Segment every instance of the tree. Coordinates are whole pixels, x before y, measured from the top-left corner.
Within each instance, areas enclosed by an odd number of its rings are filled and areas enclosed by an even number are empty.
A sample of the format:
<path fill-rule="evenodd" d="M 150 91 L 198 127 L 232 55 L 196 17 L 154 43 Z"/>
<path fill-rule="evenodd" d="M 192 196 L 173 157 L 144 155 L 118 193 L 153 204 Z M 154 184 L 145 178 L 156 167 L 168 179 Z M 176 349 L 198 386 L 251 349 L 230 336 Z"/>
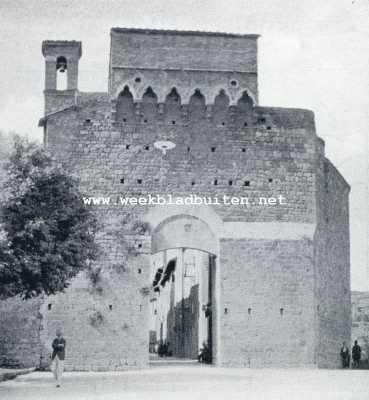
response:
<path fill-rule="evenodd" d="M 78 189 L 77 180 L 65 171 L 44 148 L 34 143 L 30 143 L 18 137 L 14 142 L 14 148 L 6 168 L 5 195 L 1 205 L 0 256 L 0 297 L 4 298 L 20 295 L 24 298 L 30 298 L 44 293 L 48 295 L 63 291 L 80 271 L 88 267 L 90 263 L 97 255 L 97 246 L 95 242 L 96 220 L 92 212 L 82 203 L 82 196 Z"/>

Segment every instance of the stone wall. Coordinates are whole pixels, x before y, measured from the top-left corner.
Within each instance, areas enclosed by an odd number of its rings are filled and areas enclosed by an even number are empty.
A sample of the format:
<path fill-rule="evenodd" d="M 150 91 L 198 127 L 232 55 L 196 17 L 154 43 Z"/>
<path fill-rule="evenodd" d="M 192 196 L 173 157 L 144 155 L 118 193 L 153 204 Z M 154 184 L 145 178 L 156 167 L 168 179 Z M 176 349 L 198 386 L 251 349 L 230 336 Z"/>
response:
<path fill-rule="evenodd" d="M 227 89 L 231 92 L 237 91 L 244 85 L 249 88 L 253 96 L 257 101 L 257 41 L 258 35 L 242 35 L 210 34 L 195 32 L 160 31 L 140 30 L 129 30 L 113 28 L 111 34 L 110 70 L 109 83 L 109 94 L 115 97 L 126 83 L 132 83 L 134 91 L 139 93 L 145 86 L 146 82 L 160 92 L 165 87 L 179 86 L 185 92 L 198 88 L 209 93 L 217 89 L 220 84 L 225 84 Z M 160 96 L 160 101 L 164 101 L 164 97 Z"/>
<path fill-rule="evenodd" d="M 222 240 L 221 245 L 220 274 L 221 278 L 221 303 L 218 309 L 221 315 L 220 320 L 221 342 L 222 351 L 220 364 L 226 366 L 260 367 L 265 366 L 283 367 L 312 366 L 316 364 L 314 356 L 315 349 L 314 324 L 314 284 L 313 243 L 307 239 L 298 241 L 278 240 Z"/>
<path fill-rule="evenodd" d="M 19 298 L 14 298 L 4 301 L 0 301 L 0 366 L 9 367 L 31 367 L 40 366 L 41 360 L 42 346 L 40 340 L 41 321 L 42 317 L 39 311 L 42 300 L 38 299 L 25 301 Z"/>
<path fill-rule="evenodd" d="M 315 237 L 316 277 L 316 303 L 318 323 L 318 363 L 320 367 L 336 367 L 340 366 L 339 349 L 343 341 L 350 342 L 351 324 L 350 285 L 350 259 L 349 236 L 349 217 L 348 213 L 349 207 L 349 187 L 346 182 L 331 163 L 326 159 L 320 156 L 317 177 L 318 198 L 317 209 L 318 226 Z"/>

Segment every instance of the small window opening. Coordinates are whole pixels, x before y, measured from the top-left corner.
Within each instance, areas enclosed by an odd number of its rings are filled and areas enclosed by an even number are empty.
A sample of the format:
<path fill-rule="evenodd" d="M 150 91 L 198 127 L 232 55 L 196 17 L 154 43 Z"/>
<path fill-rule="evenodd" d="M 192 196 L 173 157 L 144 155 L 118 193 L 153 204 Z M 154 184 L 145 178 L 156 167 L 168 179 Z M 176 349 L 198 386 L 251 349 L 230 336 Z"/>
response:
<path fill-rule="evenodd" d="M 137 179 L 137 183 L 140 184 L 142 184 L 142 179 Z"/>
<path fill-rule="evenodd" d="M 110 303 L 109 308 L 110 312 L 113 308 L 113 307 Z"/>
<path fill-rule="evenodd" d="M 218 185 L 218 181 L 216 178 L 213 182 L 214 185 Z"/>
<path fill-rule="evenodd" d="M 121 178 L 120 181 L 121 184 L 124 184 L 125 182 L 124 178 Z"/>
<path fill-rule="evenodd" d="M 211 147 L 211 152 L 215 152 L 216 151 L 216 147 Z"/>
<path fill-rule="evenodd" d="M 248 123 L 246 122 L 244 122 L 244 127 L 247 127 L 248 125 Z"/>
<path fill-rule="evenodd" d="M 272 177 L 271 179 L 270 177 L 268 180 L 269 183 L 272 183 L 273 181 Z"/>
<path fill-rule="evenodd" d="M 125 118 L 123 118 L 123 122 L 127 122 L 127 119 Z"/>
<path fill-rule="evenodd" d="M 225 122 L 222 122 L 221 125 L 224 126 L 225 126 Z"/>
<path fill-rule="evenodd" d="M 271 126 L 267 126 L 267 130 L 271 130 Z"/>
<path fill-rule="evenodd" d="M 149 121 L 146 119 L 145 118 L 143 122 L 146 123 Z"/>
<path fill-rule="evenodd" d="M 187 152 L 190 152 L 191 148 L 189 147 L 187 147 Z"/>
<path fill-rule="evenodd" d="M 251 310 L 252 312 L 251 308 L 248 308 L 248 315 L 251 315 Z"/>
<path fill-rule="evenodd" d="M 238 83 L 236 80 L 231 80 L 230 82 L 231 86 L 236 87 Z"/>
<path fill-rule="evenodd" d="M 50 302 L 48 305 L 48 310 L 51 310 L 52 309 L 52 305 Z"/>
<path fill-rule="evenodd" d="M 90 124 L 91 123 L 91 119 L 85 119 L 85 123 Z"/>
<path fill-rule="evenodd" d="M 280 314 L 282 317 L 284 313 L 284 309 L 282 308 L 280 308 Z"/>
<path fill-rule="evenodd" d="M 144 148 L 145 150 L 149 150 L 150 148 L 147 144 Z"/>
<path fill-rule="evenodd" d="M 228 308 L 224 308 L 224 314 L 228 314 Z"/>
<path fill-rule="evenodd" d="M 142 269 L 140 267 L 138 270 L 138 274 L 141 274 L 142 273 Z"/>
<path fill-rule="evenodd" d="M 155 308 L 154 313 L 154 315 L 157 315 L 157 310 Z"/>
<path fill-rule="evenodd" d="M 229 186 L 232 186 L 233 185 L 233 181 L 231 180 L 228 181 Z"/>
<path fill-rule="evenodd" d="M 250 186 L 250 181 L 245 181 L 244 184 L 244 186 Z"/>
<path fill-rule="evenodd" d="M 195 181 L 192 181 L 191 184 L 193 187 L 195 185 Z"/>
<path fill-rule="evenodd" d="M 142 244 L 140 242 L 137 247 L 140 248 L 142 248 Z"/>
<path fill-rule="evenodd" d="M 141 82 L 141 78 L 140 77 L 136 77 L 135 80 L 136 83 L 140 83 Z"/>
<path fill-rule="evenodd" d="M 267 120 L 263 117 L 262 117 L 258 119 L 258 122 L 261 123 L 265 123 L 266 121 Z"/>
<path fill-rule="evenodd" d="M 129 150 L 130 149 L 130 145 L 126 145 L 126 150 Z"/>
<path fill-rule="evenodd" d="M 242 152 L 246 152 L 246 148 L 242 148 Z"/>
<path fill-rule="evenodd" d="M 174 125 L 177 123 L 175 122 L 177 121 L 173 120 L 170 122 Z"/>

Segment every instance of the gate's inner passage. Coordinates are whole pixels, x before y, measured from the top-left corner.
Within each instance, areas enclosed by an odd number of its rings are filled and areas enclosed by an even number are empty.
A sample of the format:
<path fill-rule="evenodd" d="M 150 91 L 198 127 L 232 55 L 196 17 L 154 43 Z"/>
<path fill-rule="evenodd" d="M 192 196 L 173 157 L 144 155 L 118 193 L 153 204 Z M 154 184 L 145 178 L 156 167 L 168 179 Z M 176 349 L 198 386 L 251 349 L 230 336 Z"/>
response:
<path fill-rule="evenodd" d="M 176 248 L 158 252 L 152 256 L 151 275 L 151 281 L 154 289 L 150 301 L 150 321 L 149 348 L 151 359 L 158 357 L 172 357 L 192 359 L 196 359 L 200 356 L 200 360 L 204 362 L 211 362 L 212 336 L 212 306 L 211 302 L 213 286 L 212 281 L 212 256 L 203 251 L 185 248 Z"/>

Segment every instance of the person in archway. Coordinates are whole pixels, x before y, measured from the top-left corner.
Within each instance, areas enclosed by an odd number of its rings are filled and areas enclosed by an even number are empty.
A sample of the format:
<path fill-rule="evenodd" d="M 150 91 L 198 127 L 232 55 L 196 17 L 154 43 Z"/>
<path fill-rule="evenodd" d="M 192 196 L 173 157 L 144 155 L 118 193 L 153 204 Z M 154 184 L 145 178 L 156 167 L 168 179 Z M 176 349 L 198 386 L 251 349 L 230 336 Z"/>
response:
<path fill-rule="evenodd" d="M 350 364 L 350 353 L 349 349 L 346 344 L 346 342 L 343 342 L 343 344 L 341 348 L 340 353 L 342 364 L 342 368 L 349 368 Z"/>
<path fill-rule="evenodd" d="M 200 350 L 198 357 L 198 361 L 202 363 L 211 363 L 211 357 L 210 350 L 206 342 L 204 341 Z"/>
<path fill-rule="evenodd" d="M 352 357 L 353 363 L 352 367 L 355 368 L 359 368 L 360 364 L 361 356 L 361 348 L 359 345 L 357 340 L 355 340 L 354 345 L 352 349 Z"/>
<path fill-rule="evenodd" d="M 56 338 L 53 340 L 52 345 L 53 350 L 52 355 L 52 369 L 56 382 L 56 386 L 60 388 L 61 380 L 64 368 L 65 352 L 66 344 L 66 340 L 63 338 L 61 329 L 59 327 L 56 331 Z"/>

